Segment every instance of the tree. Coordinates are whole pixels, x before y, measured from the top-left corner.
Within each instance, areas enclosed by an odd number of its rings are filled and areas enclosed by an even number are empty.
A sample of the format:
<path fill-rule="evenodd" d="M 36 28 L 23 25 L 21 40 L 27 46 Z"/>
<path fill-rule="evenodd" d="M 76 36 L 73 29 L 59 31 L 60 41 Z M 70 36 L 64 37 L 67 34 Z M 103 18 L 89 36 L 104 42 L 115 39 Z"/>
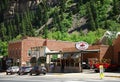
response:
<path fill-rule="evenodd" d="M 87 10 L 89 21 L 90 28 L 91 30 L 95 30 L 96 28 L 94 20 L 92 11 L 91 10 L 91 6 L 90 1 L 87 5 Z"/>
<path fill-rule="evenodd" d="M 2 27 L 0 29 L 1 33 L 0 31 L 1 35 L 1 39 L 4 41 L 6 38 L 6 33 L 7 31 L 5 26 L 4 23 L 1 23 L 0 27 Z"/>
<path fill-rule="evenodd" d="M 8 48 L 8 43 L 6 42 L 4 42 L 0 40 L 0 56 L 7 56 L 8 54 L 7 49 L 8 51 L 7 46 Z"/>
<path fill-rule="evenodd" d="M 120 1 L 118 0 L 113 0 L 113 11 L 114 15 L 116 15 L 120 14 L 120 9 L 119 11 L 120 5 Z"/>
<path fill-rule="evenodd" d="M 48 28 L 45 24 L 44 30 L 43 28 L 43 32 L 44 38 L 48 38 Z"/>

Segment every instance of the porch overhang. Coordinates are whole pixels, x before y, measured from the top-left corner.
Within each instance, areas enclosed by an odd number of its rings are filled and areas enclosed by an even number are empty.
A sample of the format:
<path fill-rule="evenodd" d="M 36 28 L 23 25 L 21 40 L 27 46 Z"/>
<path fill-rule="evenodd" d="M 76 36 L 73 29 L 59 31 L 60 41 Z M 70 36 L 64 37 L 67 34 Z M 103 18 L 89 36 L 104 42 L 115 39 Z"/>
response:
<path fill-rule="evenodd" d="M 47 52 L 46 55 L 51 55 L 62 54 L 66 54 L 79 53 L 99 53 L 100 51 L 100 49 L 96 49 L 92 50 L 86 50 L 74 51 L 61 51 L 51 52 Z"/>

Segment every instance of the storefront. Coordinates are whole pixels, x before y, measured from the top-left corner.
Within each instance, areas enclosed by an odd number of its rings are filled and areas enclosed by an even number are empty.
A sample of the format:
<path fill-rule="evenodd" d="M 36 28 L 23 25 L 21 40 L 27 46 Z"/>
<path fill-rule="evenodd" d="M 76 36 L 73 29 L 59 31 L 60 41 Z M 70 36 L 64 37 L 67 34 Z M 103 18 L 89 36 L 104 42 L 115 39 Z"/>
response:
<path fill-rule="evenodd" d="M 82 72 L 82 68 L 83 58 L 84 54 L 89 53 L 94 53 L 92 54 L 97 53 L 99 54 L 100 51 L 97 49 L 95 50 L 87 50 L 81 51 L 67 52 L 62 52 L 62 51 L 55 53 L 53 53 L 49 52 L 51 53 L 46 53 L 47 56 L 49 56 L 49 58 L 52 58 L 52 56 L 57 55 L 61 55 L 61 57 L 56 59 L 53 61 L 54 60 L 50 61 L 49 60 L 49 65 L 52 65 L 53 63 L 54 67 L 54 71 L 51 72 Z"/>
<path fill-rule="evenodd" d="M 36 60 L 40 62 L 37 63 L 40 64 L 41 62 L 41 58 L 43 61 L 45 56 L 46 60 L 45 64 L 47 65 L 48 69 L 50 69 L 50 64 L 53 63 L 55 68 L 54 72 L 80 72 L 82 71 L 81 64 L 84 63 L 90 63 L 92 59 L 92 61 L 102 61 L 104 59 L 110 59 L 114 64 L 115 60 L 114 58 L 115 58 L 114 54 L 115 50 L 113 46 L 105 45 L 89 45 L 88 49 L 84 50 L 77 50 L 75 47 L 75 42 L 62 41 L 52 40 L 44 39 L 33 37 L 27 37 L 19 41 L 14 41 L 9 43 L 8 50 L 8 57 L 13 59 L 13 64 L 16 64 L 18 61 L 20 66 L 24 64 L 25 65 L 29 65 L 30 62 L 32 57 L 36 57 Z M 117 49 L 117 43 L 115 48 Z M 83 44 L 80 45 L 83 46 Z M 118 49 L 117 53 L 119 51 Z M 64 70 L 64 71 L 62 70 L 63 68 Z M 19 62 L 18 60 L 19 58 Z M 117 55 L 116 56 L 117 58 Z"/>

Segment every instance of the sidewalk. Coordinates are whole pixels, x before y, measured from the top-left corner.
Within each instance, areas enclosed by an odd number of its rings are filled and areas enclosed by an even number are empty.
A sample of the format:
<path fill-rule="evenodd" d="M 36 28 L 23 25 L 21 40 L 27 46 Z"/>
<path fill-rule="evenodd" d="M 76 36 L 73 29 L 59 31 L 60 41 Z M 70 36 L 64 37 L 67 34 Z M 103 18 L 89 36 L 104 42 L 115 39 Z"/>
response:
<path fill-rule="evenodd" d="M 62 77 L 67 78 L 80 79 L 96 79 L 96 80 L 100 79 L 99 73 L 95 73 L 94 71 L 85 71 L 87 70 L 83 71 L 82 73 L 48 73 L 44 76 L 46 77 L 50 77 L 48 76 L 52 77 L 56 77 L 56 76 L 60 78 Z M 120 79 L 120 73 L 118 72 L 113 72 L 115 73 L 111 72 L 105 72 L 104 74 L 104 78 L 102 79 L 107 80 L 113 80 Z M 6 74 L 7 73 L 4 72 L 0 73 L 0 76 L 6 76 Z"/>
<path fill-rule="evenodd" d="M 95 71 L 88 71 L 90 70 L 86 71 L 86 70 L 81 73 L 48 73 L 48 76 L 56 76 L 68 78 L 79 79 L 100 79 L 100 74 L 98 73 L 93 72 Z M 104 74 L 104 78 L 102 79 L 107 80 L 113 80 L 120 79 L 120 73 L 119 73 L 105 72 Z"/>
<path fill-rule="evenodd" d="M 6 73 L 4 72 L 0 72 L 0 75 L 6 75 Z"/>

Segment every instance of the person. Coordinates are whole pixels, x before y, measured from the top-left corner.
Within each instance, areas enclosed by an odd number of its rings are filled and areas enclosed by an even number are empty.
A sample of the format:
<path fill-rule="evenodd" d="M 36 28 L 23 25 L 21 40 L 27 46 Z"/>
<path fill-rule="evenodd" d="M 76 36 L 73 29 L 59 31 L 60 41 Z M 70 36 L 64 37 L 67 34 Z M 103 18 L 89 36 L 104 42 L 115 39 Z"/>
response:
<path fill-rule="evenodd" d="M 50 72 L 53 72 L 54 70 L 54 64 L 51 64 L 50 67 Z"/>
<path fill-rule="evenodd" d="M 61 72 L 64 73 L 64 61 L 62 61 L 61 64 Z"/>

